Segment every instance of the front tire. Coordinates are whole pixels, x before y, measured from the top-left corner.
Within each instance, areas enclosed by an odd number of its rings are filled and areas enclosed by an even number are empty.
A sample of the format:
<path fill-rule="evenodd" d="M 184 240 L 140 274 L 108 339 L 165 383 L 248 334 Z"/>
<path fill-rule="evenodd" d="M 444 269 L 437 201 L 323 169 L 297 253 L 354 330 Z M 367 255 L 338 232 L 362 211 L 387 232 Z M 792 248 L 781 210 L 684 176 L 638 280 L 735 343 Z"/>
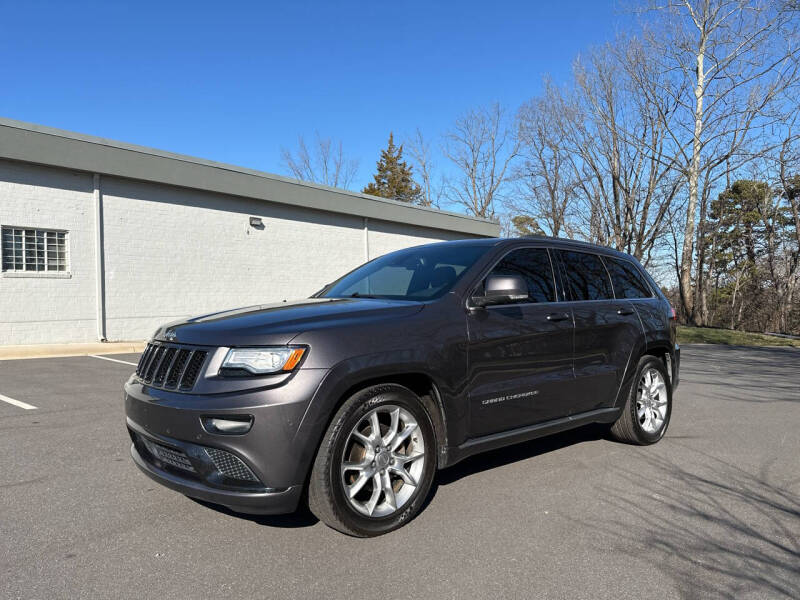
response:
<path fill-rule="evenodd" d="M 383 534 L 402 526 L 416 516 L 430 491 L 436 467 L 437 448 L 433 425 L 429 414 L 418 397 L 408 389 L 396 384 L 381 384 L 361 390 L 346 400 L 334 417 L 323 439 L 314 463 L 309 484 L 309 507 L 318 518 L 332 528 L 356 537 L 369 537 Z"/>
<path fill-rule="evenodd" d="M 627 397 L 625 406 L 621 414 L 610 430 L 611 436 L 618 441 L 639 445 L 647 445 L 655 443 L 664 436 L 670 421 L 672 404 L 672 391 L 670 382 L 664 363 L 655 356 L 647 355 L 640 359 L 632 385 Z"/>

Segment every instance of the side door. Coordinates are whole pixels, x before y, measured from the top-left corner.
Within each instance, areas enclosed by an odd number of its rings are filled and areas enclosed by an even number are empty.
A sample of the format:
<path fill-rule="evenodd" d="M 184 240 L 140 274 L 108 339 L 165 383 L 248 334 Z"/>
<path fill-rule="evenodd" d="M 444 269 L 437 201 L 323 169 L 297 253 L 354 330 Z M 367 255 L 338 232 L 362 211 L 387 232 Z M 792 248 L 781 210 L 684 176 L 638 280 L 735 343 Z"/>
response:
<path fill-rule="evenodd" d="M 574 317 L 575 327 L 574 349 L 575 395 L 571 404 L 571 415 L 613 406 L 634 352 L 641 342 L 643 331 L 638 315 L 630 301 L 615 298 L 609 274 L 601 257 L 597 253 L 574 250 L 558 250 L 557 255 L 567 297 L 571 299 L 569 306 Z"/>
<path fill-rule="evenodd" d="M 623 298 L 632 303 L 637 312 L 643 327 L 645 338 L 643 344 L 662 342 L 665 338 L 669 340 L 670 322 L 669 313 L 670 307 L 666 305 L 664 300 L 654 293 L 639 267 L 630 260 L 613 257 L 604 257 L 604 261 L 611 277 L 616 298 Z"/>
<path fill-rule="evenodd" d="M 557 301 L 555 281 L 550 252 L 545 247 L 522 247 L 511 250 L 494 265 L 486 275 L 519 275 L 526 280 L 529 298 L 517 303 L 470 309 L 468 316 L 468 337 L 470 433 L 473 437 L 517 428 L 564 416 L 569 412 L 567 402 L 570 397 L 574 380 L 572 365 L 573 343 L 573 322 L 569 309 Z M 482 281 L 472 295 L 481 295 Z"/>

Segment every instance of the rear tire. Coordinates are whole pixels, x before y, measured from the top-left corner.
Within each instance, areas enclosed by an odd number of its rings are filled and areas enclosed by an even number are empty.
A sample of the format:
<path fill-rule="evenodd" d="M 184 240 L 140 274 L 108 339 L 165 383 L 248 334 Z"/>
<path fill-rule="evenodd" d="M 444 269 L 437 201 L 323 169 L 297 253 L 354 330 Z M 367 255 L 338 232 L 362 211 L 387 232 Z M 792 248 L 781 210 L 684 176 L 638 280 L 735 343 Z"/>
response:
<path fill-rule="evenodd" d="M 417 515 L 430 490 L 436 470 L 437 446 L 431 417 L 418 397 L 408 389 L 396 384 L 381 384 L 361 390 L 346 400 L 334 417 L 322 441 L 312 468 L 308 491 L 309 509 L 325 524 L 346 534 L 358 537 L 377 536 L 399 528 Z"/>
<path fill-rule="evenodd" d="M 639 445 L 648 445 L 658 442 L 664 435 L 670 422 L 672 403 L 672 389 L 666 369 L 662 361 L 651 355 L 645 355 L 640 360 L 622 412 L 618 419 L 610 428 L 611 437 L 621 442 Z"/>

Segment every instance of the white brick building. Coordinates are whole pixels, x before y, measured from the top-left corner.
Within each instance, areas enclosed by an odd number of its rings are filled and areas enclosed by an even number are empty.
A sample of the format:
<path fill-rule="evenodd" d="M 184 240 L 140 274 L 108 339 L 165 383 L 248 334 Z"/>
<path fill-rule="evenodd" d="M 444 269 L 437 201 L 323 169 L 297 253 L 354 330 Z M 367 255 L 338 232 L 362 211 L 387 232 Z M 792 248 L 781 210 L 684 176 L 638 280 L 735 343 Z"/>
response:
<path fill-rule="evenodd" d="M 498 225 L 484 220 L 417 207 L 232 166 L 0 118 L 0 214 L 2 266 L 0 277 L 0 345 L 145 339 L 164 321 L 216 310 L 307 296 L 356 265 L 389 251 L 430 241 L 499 235 Z"/>

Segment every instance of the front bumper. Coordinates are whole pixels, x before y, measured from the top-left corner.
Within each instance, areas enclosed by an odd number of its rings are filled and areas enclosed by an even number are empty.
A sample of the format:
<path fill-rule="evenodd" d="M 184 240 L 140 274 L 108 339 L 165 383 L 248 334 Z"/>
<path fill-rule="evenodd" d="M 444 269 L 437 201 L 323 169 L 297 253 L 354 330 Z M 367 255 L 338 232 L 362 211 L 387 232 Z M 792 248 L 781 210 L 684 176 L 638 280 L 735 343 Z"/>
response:
<path fill-rule="evenodd" d="M 136 465 L 153 480 L 190 497 L 225 506 L 234 511 L 253 514 L 275 514 L 293 512 L 297 507 L 316 444 L 299 428 L 311 400 L 325 374 L 324 370 L 300 369 L 281 385 L 227 394 L 194 395 L 149 387 L 134 376 L 125 384 L 125 405 L 128 429 L 132 440 L 131 454 Z M 245 434 L 229 435 L 207 432 L 202 425 L 202 417 L 227 417 L 244 415 L 252 417 L 252 428 Z M 219 456 L 231 469 L 226 470 L 217 460 Z"/>
<path fill-rule="evenodd" d="M 142 472 L 155 481 L 171 489 L 189 497 L 224 506 L 236 512 L 251 514 L 279 514 L 293 512 L 297 508 L 302 492 L 303 485 L 297 485 L 282 489 L 267 488 L 247 490 L 239 490 L 214 488 L 196 478 L 178 475 L 177 470 L 158 466 L 134 441 L 131 445 L 131 454 L 135 464 Z M 128 421 L 129 429 L 133 429 L 132 424 Z M 172 440 L 173 445 L 180 444 Z"/>

